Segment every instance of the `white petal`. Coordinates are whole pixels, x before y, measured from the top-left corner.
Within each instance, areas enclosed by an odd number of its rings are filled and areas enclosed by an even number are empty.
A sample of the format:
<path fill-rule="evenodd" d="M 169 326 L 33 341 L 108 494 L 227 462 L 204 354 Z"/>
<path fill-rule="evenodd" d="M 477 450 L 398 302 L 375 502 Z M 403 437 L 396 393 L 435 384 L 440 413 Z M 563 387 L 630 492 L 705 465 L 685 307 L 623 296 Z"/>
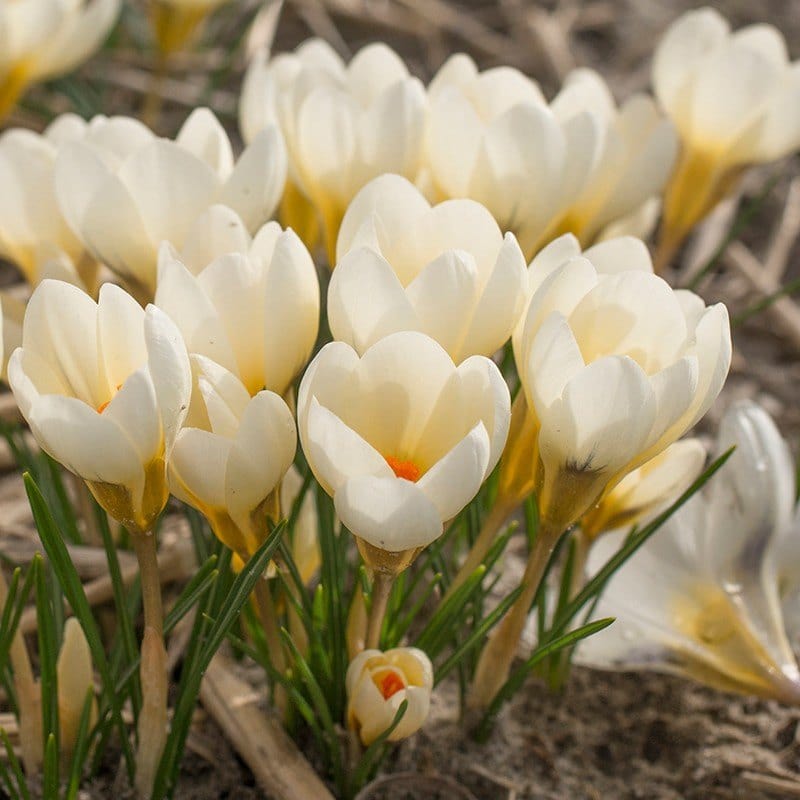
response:
<path fill-rule="evenodd" d="M 193 505 L 201 504 L 214 509 L 221 509 L 225 507 L 225 471 L 229 454 L 233 443 L 228 438 L 195 428 L 184 428 L 177 436 L 169 461 L 170 490 L 180 499 Z"/>
<path fill-rule="evenodd" d="M 244 223 L 235 211 L 223 205 L 213 205 L 199 216 L 192 225 L 186 237 L 180 255 L 180 260 L 195 276 L 218 257 L 227 253 L 247 253 L 251 244 L 251 238 Z"/>
<path fill-rule="evenodd" d="M 227 178 L 233 168 L 234 157 L 230 141 L 223 127 L 210 109 L 206 108 L 197 108 L 191 113 L 182 126 L 174 142 L 205 163 L 223 180 Z"/>

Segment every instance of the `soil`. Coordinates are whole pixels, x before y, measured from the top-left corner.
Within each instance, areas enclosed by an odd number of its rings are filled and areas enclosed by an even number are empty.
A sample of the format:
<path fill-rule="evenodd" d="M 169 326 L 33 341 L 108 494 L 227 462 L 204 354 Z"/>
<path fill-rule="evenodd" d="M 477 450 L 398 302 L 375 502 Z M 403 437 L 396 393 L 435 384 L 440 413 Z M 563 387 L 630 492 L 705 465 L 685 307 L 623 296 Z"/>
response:
<path fill-rule="evenodd" d="M 417 736 L 399 745 L 386 770 L 452 778 L 479 800 L 756 800 L 770 800 L 791 795 L 763 790 L 748 772 L 796 780 L 800 769 L 799 709 L 720 693 L 675 678 L 653 674 L 612 674 L 576 669 L 563 695 L 555 696 L 531 682 L 502 713 L 489 743 L 480 746 L 466 736 L 457 719 L 456 686 L 446 684 L 435 692 L 430 720 Z M 426 3 L 399 2 L 363 3 L 364 8 L 391 8 L 396 15 L 415 5 L 425 14 L 408 14 L 409 28 L 372 22 L 357 13 L 322 13 L 325 3 L 288 0 L 276 36 L 276 50 L 290 49 L 311 33 L 341 38 L 342 45 L 353 49 L 370 40 L 385 39 L 407 58 L 413 71 L 425 79 L 454 50 L 469 50 L 482 67 L 505 60 L 537 75 L 549 94 L 557 86 L 557 76 L 527 25 L 535 10 L 574 9 L 577 22 L 569 44 L 575 63 L 600 69 L 620 99 L 647 86 L 650 56 L 657 36 L 681 11 L 698 3 L 682 0 L 593 0 L 536 3 L 517 0 Z M 795 351 L 775 330 L 769 315 L 761 315 L 735 331 L 736 356 L 728 386 L 710 417 L 709 431 L 733 397 L 751 396 L 767 406 L 795 448 L 800 434 L 800 362 Z M 176 800 L 253 800 L 266 797 L 215 724 L 207 719 L 192 735 Z M 800 0 L 727 0 L 713 3 L 737 26 L 755 21 L 775 23 L 786 36 L 792 57 L 800 57 Z M 744 240 L 758 255 L 780 213 L 790 180 L 800 173 L 797 156 L 780 166 L 781 178 Z M 702 286 L 705 299 L 727 301 L 733 312 L 746 308 L 755 298 L 748 286 L 724 272 Z M 390 784 L 369 794 L 370 800 L 457 799 L 461 794 L 453 787 L 433 794 Z M 105 778 L 81 791 L 80 800 L 126 799 L 125 793 Z M 508 44 L 506 48 L 489 47 L 470 30 L 469 20 Z M 796 242 L 785 280 L 800 275 L 800 247 Z M 358 9 L 358 2 L 335 2 L 332 7 Z M 119 111 L 130 113 L 130 101 L 121 96 Z M 184 117 L 185 108 L 166 111 Z"/>

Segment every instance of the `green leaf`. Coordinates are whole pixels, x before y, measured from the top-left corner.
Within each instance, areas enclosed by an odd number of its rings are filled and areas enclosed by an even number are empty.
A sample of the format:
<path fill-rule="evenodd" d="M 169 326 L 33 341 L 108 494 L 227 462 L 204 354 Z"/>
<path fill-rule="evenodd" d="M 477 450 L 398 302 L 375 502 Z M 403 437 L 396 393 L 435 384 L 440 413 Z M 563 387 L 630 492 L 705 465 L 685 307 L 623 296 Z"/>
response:
<path fill-rule="evenodd" d="M 55 775 L 48 775 L 48 768 L 53 768 L 53 764 L 45 758 L 45 786 L 51 781 L 57 788 L 59 779 L 58 772 L 58 737 L 59 727 L 57 665 L 59 646 L 53 624 L 53 611 L 49 596 L 42 557 L 38 554 L 34 557 L 33 566 L 36 576 L 36 607 L 40 670 L 43 744 L 46 752 L 52 738 L 56 754 L 54 765 Z"/>
<path fill-rule="evenodd" d="M 76 800 L 85 762 L 88 755 L 91 738 L 89 734 L 92 707 L 94 702 L 94 690 L 91 686 L 87 691 L 82 709 L 71 766 L 70 773 L 64 800 Z"/>
<path fill-rule="evenodd" d="M 356 792 L 361 788 L 369 777 L 378 760 L 383 755 L 384 745 L 390 736 L 400 723 L 408 709 L 408 700 L 403 700 L 398 709 L 389 727 L 374 740 L 363 754 L 353 774 L 350 787 L 351 792 Z"/>
<path fill-rule="evenodd" d="M 4 776 L 10 791 L 18 798 L 25 800 L 31 800 L 30 794 L 24 774 L 20 763 L 14 752 L 12 744 L 5 729 L 0 727 L 0 737 L 3 743 L 7 759 L 13 773 L 16 783 L 16 791 L 14 791 L 7 773 Z"/>

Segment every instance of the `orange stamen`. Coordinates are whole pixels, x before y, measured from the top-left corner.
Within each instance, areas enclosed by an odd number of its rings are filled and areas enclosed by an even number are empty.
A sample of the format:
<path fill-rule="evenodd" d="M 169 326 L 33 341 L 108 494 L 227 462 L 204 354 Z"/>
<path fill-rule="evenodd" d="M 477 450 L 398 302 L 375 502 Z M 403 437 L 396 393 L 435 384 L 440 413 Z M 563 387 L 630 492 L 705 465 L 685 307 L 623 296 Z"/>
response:
<path fill-rule="evenodd" d="M 102 414 L 109 405 L 114 396 L 110 399 L 100 404 L 97 408 L 97 413 Z M 122 387 L 122 383 L 116 386 L 116 392 Z"/>
<path fill-rule="evenodd" d="M 384 699 L 388 699 L 398 692 L 406 688 L 405 684 L 400 676 L 396 672 L 390 671 L 380 679 L 379 689 Z"/>
<path fill-rule="evenodd" d="M 411 461 L 398 459 L 392 456 L 386 456 L 385 460 L 394 472 L 397 477 L 413 482 L 418 481 L 421 475 L 420 468 Z"/>

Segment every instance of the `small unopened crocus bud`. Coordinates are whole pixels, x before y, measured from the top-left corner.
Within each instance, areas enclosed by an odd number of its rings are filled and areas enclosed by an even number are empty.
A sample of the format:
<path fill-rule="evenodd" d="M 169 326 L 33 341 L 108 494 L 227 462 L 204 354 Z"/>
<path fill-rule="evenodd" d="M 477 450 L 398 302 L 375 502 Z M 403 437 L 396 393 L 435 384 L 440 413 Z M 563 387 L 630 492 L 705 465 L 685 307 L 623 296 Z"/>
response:
<path fill-rule="evenodd" d="M 363 744 L 368 746 L 391 726 L 402 703 L 407 700 L 408 705 L 399 723 L 388 737 L 388 741 L 399 741 L 412 735 L 422 726 L 428 715 L 433 684 L 433 667 L 427 655 L 420 649 L 405 647 L 382 651 L 371 649 L 363 651 L 351 661 L 346 678 L 346 686 L 349 700 L 347 715 L 348 726 L 357 732 Z"/>
<path fill-rule="evenodd" d="M 90 649 L 82 627 L 76 618 L 67 619 L 64 629 L 64 637 L 57 663 L 58 700 L 60 733 L 60 745 L 62 754 L 71 754 L 76 744 L 83 710 L 88 692 L 93 686 L 93 669 Z M 89 721 L 90 727 L 94 724 L 97 714 L 96 701 L 93 697 Z"/>

